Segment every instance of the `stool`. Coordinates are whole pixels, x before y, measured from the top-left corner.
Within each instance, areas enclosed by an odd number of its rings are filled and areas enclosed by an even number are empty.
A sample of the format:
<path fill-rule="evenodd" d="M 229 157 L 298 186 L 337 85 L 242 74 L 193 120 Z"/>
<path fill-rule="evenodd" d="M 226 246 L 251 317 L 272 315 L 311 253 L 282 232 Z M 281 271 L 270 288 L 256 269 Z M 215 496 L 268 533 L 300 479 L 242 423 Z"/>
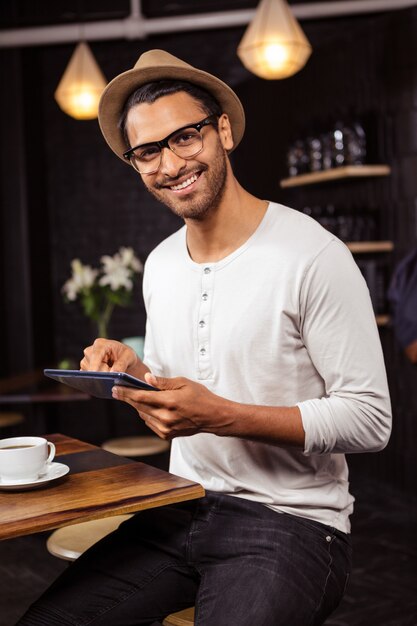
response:
<path fill-rule="evenodd" d="M 194 606 L 186 609 L 169 615 L 165 618 L 163 622 L 163 626 L 194 626 L 194 612 L 195 614 Z"/>
<path fill-rule="evenodd" d="M 156 436 L 131 436 L 127 437 L 123 437 L 107 440 L 100 446 L 105 450 L 121 456 L 130 457 L 144 457 L 163 453 L 169 450 L 170 446 L 170 442 L 162 439 Z"/>
<path fill-rule="evenodd" d="M 49 537 L 46 544 L 48 550 L 52 555 L 65 560 L 74 561 L 85 551 L 101 539 L 113 531 L 117 529 L 122 522 L 133 516 L 129 514 L 108 517 L 63 527 L 53 532 Z"/>

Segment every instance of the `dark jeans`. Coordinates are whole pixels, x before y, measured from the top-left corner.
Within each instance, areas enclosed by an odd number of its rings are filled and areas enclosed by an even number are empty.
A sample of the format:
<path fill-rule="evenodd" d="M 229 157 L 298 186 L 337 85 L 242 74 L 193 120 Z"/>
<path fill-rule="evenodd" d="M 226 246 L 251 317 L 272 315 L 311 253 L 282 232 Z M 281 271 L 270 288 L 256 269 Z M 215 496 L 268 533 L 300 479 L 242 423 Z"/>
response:
<path fill-rule="evenodd" d="M 141 512 L 121 525 L 119 529 L 99 542 L 72 564 L 18 622 L 19 626 L 133 626 L 159 623 L 170 613 L 196 604 L 196 626 L 307 626 L 321 624 L 341 600 L 350 570 L 351 550 L 349 536 L 317 522 L 285 514 L 277 513 L 260 504 L 239 498 L 209 493 L 204 499 Z"/>

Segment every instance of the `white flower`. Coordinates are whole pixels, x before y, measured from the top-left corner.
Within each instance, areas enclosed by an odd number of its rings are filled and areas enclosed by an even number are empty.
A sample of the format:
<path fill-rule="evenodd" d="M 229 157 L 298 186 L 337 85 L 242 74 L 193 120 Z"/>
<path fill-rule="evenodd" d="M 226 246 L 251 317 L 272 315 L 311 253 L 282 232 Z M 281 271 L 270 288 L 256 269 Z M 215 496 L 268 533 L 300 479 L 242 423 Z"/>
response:
<path fill-rule="evenodd" d="M 133 282 L 130 276 L 131 272 L 128 268 L 116 263 L 112 264 L 108 263 L 105 267 L 105 273 L 99 280 L 99 284 L 102 286 L 110 285 L 111 290 L 115 291 L 122 287 L 129 291 L 133 288 Z M 103 260 L 106 257 L 102 257 L 103 264 L 106 264 Z M 111 256 L 106 258 L 111 259 Z"/>
<path fill-rule="evenodd" d="M 94 283 L 98 274 L 98 270 L 93 269 L 90 265 L 83 265 L 79 259 L 75 259 L 71 262 L 72 274 L 70 279 L 66 281 L 62 289 L 62 290 L 70 301 L 76 300 L 79 293 L 86 289 L 90 288 Z"/>
<path fill-rule="evenodd" d="M 73 301 L 76 300 L 78 293 L 78 286 L 74 280 L 72 279 L 68 279 L 65 283 L 62 288 L 63 294 L 64 292 L 66 296 L 69 301 Z"/>
<path fill-rule="evenodd" d="M 113 272 L 117 272 L 120 268 L 124 268 L 120 255 L 116 253 L 113 257 L 106 255 L 102 256 L 100 260 L 103 266 L 103 273 L 107 275 L 107 274 L 111 275 Z"/>
<path fill-rule="evenodd" d="M 143 271 L 143 266 L 139 259 L 135 256 L 132 248 L 121 247 L 118 252 L 113 255 L 113 257 L 106 255 L 102 256 L 100 260 L 103 265 L 103 272 L 107 274 L 117 270 L 121 267 L 132 270 L 133 272 L 140 273 Z"/>
<path fill-rule="evenodd" d="M 133 249 L 130 247 L 121 247 L 119 250 L 118 255 L 120 258 L 121 262 L 125 267 L 129 267 L 134 271 L 141 274 L 143 270 L 143 266 L 139 259 L 135 255 Z"/>
<path fill-rule="evenodd" d="M 80 288 L 90 288 L 94 283 L 98 274 L 99 273 L 97 269 L 93 269 L 90 265 L 83 265 L 79 259 L 74 259 L 71 264 L 72 269 L 73 273 L 73 279 L 79 284 Z"/>
<path fill-rule="evenodd" d="M 113 256 L 105 255 L 100 258 L 103 267 L 102 272 L 103 274 L 99 281 L 100 286 L 108 286 L 114 291 L 122 287 L 129 291 L 133 288 L 132 273 L 139 273 L 143 271 L 143 267 L 139 259 L 135 256 L 132 248 L 122 247 Z"/>

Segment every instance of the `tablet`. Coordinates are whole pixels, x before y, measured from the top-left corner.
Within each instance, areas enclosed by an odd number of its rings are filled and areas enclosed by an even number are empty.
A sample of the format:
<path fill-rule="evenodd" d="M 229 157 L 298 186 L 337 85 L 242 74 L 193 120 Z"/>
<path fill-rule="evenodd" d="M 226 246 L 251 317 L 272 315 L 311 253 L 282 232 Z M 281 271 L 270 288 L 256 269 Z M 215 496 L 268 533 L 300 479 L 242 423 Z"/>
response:
<path fill-rule="evenodd" d="M 100 398 L 112 399 L 112 389 L 114 385 L 131 387 L 138 389 L 158 391 L 159 390 L 143 381 L 123 372 L 67 370 L 61 369 L 44 369 L 44 375 L 93 396 Z"/>

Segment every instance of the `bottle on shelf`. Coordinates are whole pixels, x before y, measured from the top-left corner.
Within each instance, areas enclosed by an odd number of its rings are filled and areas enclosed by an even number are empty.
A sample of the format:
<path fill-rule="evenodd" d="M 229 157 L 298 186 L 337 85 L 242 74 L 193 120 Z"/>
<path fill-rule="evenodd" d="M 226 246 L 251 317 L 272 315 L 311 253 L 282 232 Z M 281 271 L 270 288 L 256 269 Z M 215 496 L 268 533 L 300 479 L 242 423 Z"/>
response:
<path fill-rule="evenodd" d="M 292 142 L 287 152 L 287 165 L 289 176 L 292 177 L 303 174 L 309 171 L 309 155 L 307 146 L 305 141 L 298 139 Z"/>
<path fill-rule="evenodd" d="M 345 127 L 344 135 L 345 137 L 345 161 L 346 165 L 363 165 L 366 161 L 366 136 L 365 131 L 362 125 L 358 120 L 355 120 Z"/>
<path fill-rule="evenodd" d="M 369 241 L 369 232 L 368 225 L 369 221 L 365 210 L 361 206 L 353 205 L 352 210 L 353 219 L 352 226 L 350 241 L 354 242 L 363 241 Z"/>
<path fill-rule="evenodd" d="M 356 259 L 357 264 L 363 275 L 368 286 L 374 311 L 376 315 L 384 315 L 387 310 L 388 267 L 384 261 L 372 258 L 370 259 Z"/>
<path fill-rule="evenodd" d="M 332 167 L 340 167 L 345 165 L 345 127 L 344 123 L 339 119 L 335 124 L 332 130 Z"/>
<path fill-rule="evenodd" d="M 345 112 L 339 112 L 334 122 L 329 122 L 328 128 L 320 131 L 316 123 L 309 133 L 305 133 L 299 138 L 291 143 L 287 152 L 287 165 L 290 178 L 310 172 L 318 172 L 351 165 L 365 165 L 367 154 L 367 137 L 364 125 L 357 116 L 350 116 Z"/>
<path fill-rule="evenodd" d="M 309 136 L 306 142 L 308 151 L 309 161 L 309 171 L 314 172 L 321 171 L 323 168 L 322 145 L 321 140 L 319 136 Z"/>
<path fill-rule="evenodd" d="M 317 205 L 303 207 L 302 212 L 317 220 L 322 226 L 331 232 L 344 242 L 374 241 L 378 239 L 377 212 L 376 210 L 369 211 L 360 206 L 340 207 L 336 207 L 333 203 L 329 203 L 324 207 Z"/>
<path fill-rule="evenodd" d="M 320 135 L 320 137 L 322 148 L 322 170 L 330 170 L 333 166 L 332 140 L 331 132 L 325 132 Z"/>

